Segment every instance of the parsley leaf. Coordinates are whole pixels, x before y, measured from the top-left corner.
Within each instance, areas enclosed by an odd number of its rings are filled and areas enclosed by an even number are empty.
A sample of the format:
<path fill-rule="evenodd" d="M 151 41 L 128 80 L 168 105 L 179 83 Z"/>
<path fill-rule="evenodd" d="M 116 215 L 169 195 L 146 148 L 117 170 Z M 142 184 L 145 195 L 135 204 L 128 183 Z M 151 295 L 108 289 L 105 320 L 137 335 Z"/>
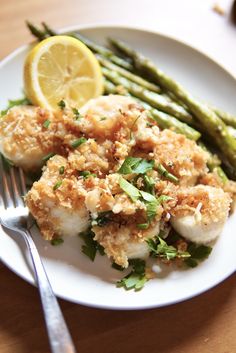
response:
<path fill-rule="evenodd" d="M 179 181 L 179 179 L 171 173 L 167 171 L 167 169 L 161 164 L 159 164 L 157 168 L 157 170 L 159 173 L 160 174 L 172 182 L 178 183 Z"/>
<path fill-rule="evenodd" d="M 42 158 L 42 161 L 46 162 L 47 161 L 52 157 L 55 156 L 55 153 L 52 152 L 48 154 Z"/>
<path fill-rule="evenodd" d="M 47 129 L 51 123 L 52 122 L 48 119 L 44 121 L 43 126 L 43 127 Z"/>
<path fill-rule="evenodd" d="M 65 167 L 63 166 L 62 165 L 59 169 L 59 173 L 60 175 L 64 174 L 65 170 Z"/>
<path fill-rule="evenodd" d="M 144 186 L 144 190 L 149 193 L 151 194 L 155 194 L 154 193 L 155 182 L 153 178 L 146 175 L 143 176 Z"/>
<path fill-rule="evenodd" d="M 77 108 L 72 108 L 72 110 L 75 115 L 75 120 L 77 120 L 81 118 L 82 116 L 78 110 Z"/>
<path fill-rule="evenodd" d="M 144 230 L 148 229 L 149 225 L 149 223 L 143 223 L 135 225 L 138 226 L 136 227 L 142 230 Z"/>
<path fill-rule="evenodd" d="M 54 191 L 58 189 L 62 184 L 62 180 L 60 180 L 54 184 L 53 189 Z"/>
<path fill-rule="evenodd" d="M 112 211 L 104 211 L 106 212 L 101 212 L 99 213 L 97 218 L 96 218 L 92 221 L 92 225 L 96 225 L 100 227 L 103 227 L 104 226 L 111 221 L 111 219 Z"/>
<path fill-rule="evenodd" d="M 95 234 L 94 233 L 91 229 L 91 228 L 87 230 L 87 231 L 79 233 L 79 236 L 83 239 L 85 244 L 83 245 L 82 246 L 82 251 L 85 255 L 89 257 L 91 261 L 94 261 L 97 251 L 103 256 L 104 254 L 104 248 L 96 241 L 94 239 Z"/>
<path fill-rule="evenodd" d="M 118 173 L 123 174 L 123 175 L 135 173 L 138 174 L 144 174 L 148 171 L 153 169 L 154 165 L 154 161 L 153 160 L 149 161 L 141 158 L 131 157 L 127 157 L 123 163 L 118 171 Z"/>
<path fill-rule="evenodd" d="M 91 261 L 94 261 L 96 255 L 97 249 L 97 242 L 93 239 L 95 234 L 90 229 L 87 231 L 79 233 L 79 236 L 83 239 L 85 244 L 83 245 L 82 246 L 82 251 L 85 255 L 89 257 Z"/>
<path fill-rule="evenodd" d="M 5 110 L 2 110 L 0 115 L 2 116 L 6 115 L 9 109 L 15 106 L 24 105 L 31 105 L 31 103 L 28 98 L 24 97 L 25 98 L 14 100 L 8 100 L 8 105 Z"/>
<path fill-rule="evenodd" d="M 96 177 L 96 174 L 92 173 L 89 171 L 79 171 L 79 175 L 82 176 L 83 176 L 84 180 L 85 179 L 92 176 L 92 177 Z"/>
<path fill-rule="evenodd" d="M 175 258 L 189 258 L 191 255 L 187 252 L 180 251 L 172 245 L 168 245 L 161 237 L 157 236 L 156 238 L 146 240 L 147 243 L 150 251 L 153 256 L 158 257 L 164 258 L 168 260 L 171 260 Z"/>
<path fill-rule="evenodd" d="M 127 290 L 129 290 L 133 289 L 136 291 L 141 290 L 148 279 L 146 278 L 145 273 L 145 261 L 140 259 L 134 259 L 129 261 L 129 263 L 132 267 L 132 271 L 126 276 L 124 278 L 117 282 L 117 287 L 123 287 Z"/>
<path fill-rule="evenodd" d="M 113 262 L 111 266 L 113 268 L 119 271 L 123 271 L 125 269 L 123 267 L 119 265 L 114 262 Z"/>
<path fill-rule="evenodd" d="M 140 197 L 140 191 L 134 186 L 122 177 L 120 177 L 119 181 L 119 185 L 124 192 L 130 197 L 133 202 L 136 202 Z"/>
<path fill-rule="evenodd" d="M 60 245 L 65 242 L 64 241 L 62 238 L 56 238 L 51 240 L 51 245 L 56 246 Z"/>
<path fill-rule="evenodd" d="M 87 141 L 87 139 L 83 137 L 80 138 L 76 140 L 71 143 L 71 147 L 75 149 L 75 148 L 79 147 L 79 146 Z"/>
<path fill-rule="evenodd" d="M 210 254 L 212 250 L 212 248 L 208 246 L 204 245 L 201 245 L 197 246 L 196 244 L 192 243 L 190 243 L 188 247 L 188 252 L 190 253 L 191 257 L 185 260 L 186 265 L 193 268 L 197 266 L 199 261 L 202 261 L 206 259 Z"/>
<path fill-rule="evenodd" d="M 66 106 L 65 101 L 64 100 L 60 100 L 57 104 L 60 108 L 62 111 Z"/>

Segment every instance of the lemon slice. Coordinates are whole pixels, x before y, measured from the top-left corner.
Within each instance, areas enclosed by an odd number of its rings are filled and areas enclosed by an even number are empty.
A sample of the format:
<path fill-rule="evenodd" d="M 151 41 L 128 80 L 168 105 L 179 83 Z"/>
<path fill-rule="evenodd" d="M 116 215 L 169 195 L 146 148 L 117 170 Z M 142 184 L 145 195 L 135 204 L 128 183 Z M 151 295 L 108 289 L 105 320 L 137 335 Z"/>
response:
<path fill-rule="evenodd" d="M 58 108 L 58 102 L 63 99 L 70 105 L 76 107 L 80 107 L 90 99 L 98 96 L 103 93 L 103 79 L 100 66 L 95 56 L 83 43 L 76 39 L 71 37 L 62 35 L 63 36 L 55 36 L 45 39 L 34 47 L 29 53 L 26 59 L 24 67 L 24 82 L 26 94 L 33 104 L 46 108 Z"/>

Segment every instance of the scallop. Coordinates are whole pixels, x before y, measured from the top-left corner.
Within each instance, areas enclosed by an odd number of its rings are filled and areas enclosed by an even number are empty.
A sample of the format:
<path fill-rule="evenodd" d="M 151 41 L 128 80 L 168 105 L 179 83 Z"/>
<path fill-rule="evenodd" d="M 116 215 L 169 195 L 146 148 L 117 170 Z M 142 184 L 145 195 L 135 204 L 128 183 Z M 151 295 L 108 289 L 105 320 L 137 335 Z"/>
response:
<path fill-rule="evenodd" d="M 228 217 L 231 199 L 227 193 L 226 193 L 220 188 L 202 185 L 199 185 L 188 189 L 181 195 L 182 199 L 178 206 L 180 211 L 177 211 L 175 215 L 171 217 L 171 223 L 174 229 L 187 240 L 201 244 L 206 244 L 216 239 L 221 233 Z M 181 201 L 183 207 L 181 211 Z M 181 214 L 184 209 L 184 213 L 182 216 Z"/>

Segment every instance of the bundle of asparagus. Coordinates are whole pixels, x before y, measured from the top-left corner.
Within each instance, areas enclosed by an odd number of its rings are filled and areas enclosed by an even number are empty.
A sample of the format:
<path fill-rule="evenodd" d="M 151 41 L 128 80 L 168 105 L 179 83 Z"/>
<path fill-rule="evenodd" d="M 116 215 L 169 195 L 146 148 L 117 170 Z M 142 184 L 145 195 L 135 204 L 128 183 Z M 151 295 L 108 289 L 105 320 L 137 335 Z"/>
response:
<path fill-rule="evenodd" d="M 157 122 L 162 129 L 166 128 L 170 128 L 176 132 L 183 134 L 189 138 L 199 142 L 203 147 L 202 138 L 213 147 L 213 151 L 217 151 L 220 157 L 221 161 L 210 152 L 209 169 L 216 170 L 224 182 L 228 179 L 220 166 L 222 160 L 227 173 L 232 179 L 236 179 L 236 117 L 209 106 L 198 101 L 193 97 L 178 83 L 164 73 L 149 60 L 121 41 L 114 39 L 109 40 L 113 50 L 107 48 L 97 44 L 86 38 L 78 33 L 66 33 L 80 40 L 96 54 L 97 58 L 100 63 L 104 77 L 105 94 L 115 93 L 126 95 L 130 95 L 137 99 Z M 27 25 L 33 35 L 40 41 L 57 33 L 46 24 L 42 22 L 42 30 L 27 22 Z"/>

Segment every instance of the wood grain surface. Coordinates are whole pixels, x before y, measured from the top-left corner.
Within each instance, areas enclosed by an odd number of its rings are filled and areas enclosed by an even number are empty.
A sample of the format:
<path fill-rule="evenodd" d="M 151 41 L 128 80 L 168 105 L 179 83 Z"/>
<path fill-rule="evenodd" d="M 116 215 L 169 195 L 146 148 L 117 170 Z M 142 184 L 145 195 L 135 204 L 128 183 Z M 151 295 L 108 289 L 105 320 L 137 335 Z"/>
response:
<path fill-rule="evenodd" d="M 236 353 L 236 297 L 235 274 L 217 287 L 191 300 L 164 308 L 141 311 L 112 311 L 89 308 L 60 300 L 61 306 L 79 353 L 147 353 Z M 50 352 L 49 348 L 41 309 L 37 289 L 22 280 L 0 263 L 0 353 L 45 353 Z M 0 0 L 0 59 L 20 45 L 29 42 L 31 38 L 24 25 L 24 20 L 29 19 L 37 23 L 43 20 L 48 22 L 57 28 L 78 23 L 95 22 L 99 14 L 101 20 L 101 11 L 105 14 L 114 13 L 119 10 L 119 1 L 100 1 L 90 2 L 86 0 Z M 123 16 L 128 19 L 129 9 Z"/>

